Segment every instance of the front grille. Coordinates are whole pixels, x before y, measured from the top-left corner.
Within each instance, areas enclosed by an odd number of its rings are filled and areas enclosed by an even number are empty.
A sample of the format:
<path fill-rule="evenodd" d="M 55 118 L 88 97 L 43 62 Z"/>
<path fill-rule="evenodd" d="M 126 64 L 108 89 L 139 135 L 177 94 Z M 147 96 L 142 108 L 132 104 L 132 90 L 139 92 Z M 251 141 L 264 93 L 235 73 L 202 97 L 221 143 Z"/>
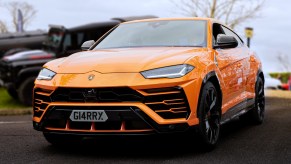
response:
<path fill-rule="evenodd" d="M 131 89 L 126 87 L 121 87 L 123 88 L 59 88 L 53 93 L 51 97 L 53 102 L 142 102 L 143 100 L 143 96 L 137 92 Z"/>
<path fill-rule="evenodd" d="M 190 112 L 187 100 L 185 95 L 183 89 L 182 89 L 178 87 L 171 87 L 167 88 L 161 88 L 153 89 L 141 90 L 146 93 L 145 101 L 144 103 L 150 108 L 158 114 L 165 119 L 183 118 L 187 118 L 188 117 Z"/>
<path fill-rule="evenodd" d="M 153 129 L 145 122 L 133 111 L 131 107 L 126 107 L 122 106 L 118 107 L 98 106 L 94 107 L 82 106 L 77 107 L 55 106 L 50 108 L 48 113 L 45 117 L 45 123 L 44 128 L 50 130 L 60 130 L 73 131 L 96 132 L 132 132 L 137 130 L 142 131 L 152 131 Z M 78 122 L 70 120 L 70 115 L 73 110 L 104 110 L 108 117 L 108 120 L 105 122 Z"/>
<path fill-rule="evenodd" d="M 143 103 L 149 107 L 152 110 L 165 119 L 186 118 L 190 115 L 190 110 L 187 99 L 184 92 L 182 88 L 178 87 L 173 87 L 150 89 L 138 90 L 134 90 L 128 87 L 104 88 L 65 88 L 61 87 L 56 89 L 55 91 L 46 90 L 38 88 L 34 90 L 34 110 L 35 116 L 40 117 L 45 109 L 46 109 L 49 103 L 54 102 L 72 102 L 76 103 L 97 102 L 101 103 L 104 102 L 138 102 Z"/>
<path fill-rule="evenodd" d="M 51 101 L 51 100 L 50 96 L 53 91 L 52 90 L 48 90 L 37 88 L 35 89 L 34 90 L 34 99 L 33 104 L 34 116 L 38 117 L 42 117 L 41 116 Z"/>

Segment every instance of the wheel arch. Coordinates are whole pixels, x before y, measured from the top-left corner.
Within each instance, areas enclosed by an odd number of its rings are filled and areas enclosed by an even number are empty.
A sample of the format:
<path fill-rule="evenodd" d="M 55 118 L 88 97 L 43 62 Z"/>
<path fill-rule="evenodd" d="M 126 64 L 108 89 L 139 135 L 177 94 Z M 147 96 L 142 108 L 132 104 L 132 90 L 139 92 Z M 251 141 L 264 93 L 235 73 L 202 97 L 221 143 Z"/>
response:
<path fill-rule="evenodd" d="M 202 84 L 199 96 L 199 101 L 198 101 L 200 104 L 201 93 L 202 95 L 202 90 L 205 84 L 209 81 L 214 85 L 217 91 L 218 96 L 219 100 L 218 102 L 219 104 L 220 110 L 219 108 L 220 112 L 220 115 L 222 111 L 221 107 L 222 109 L 222 104 L 223 96 L 221 88 L 220 83 L 218 76 L 215 71 L 210 71 L 210 72 L 206 74 L 202 81 Z"/>

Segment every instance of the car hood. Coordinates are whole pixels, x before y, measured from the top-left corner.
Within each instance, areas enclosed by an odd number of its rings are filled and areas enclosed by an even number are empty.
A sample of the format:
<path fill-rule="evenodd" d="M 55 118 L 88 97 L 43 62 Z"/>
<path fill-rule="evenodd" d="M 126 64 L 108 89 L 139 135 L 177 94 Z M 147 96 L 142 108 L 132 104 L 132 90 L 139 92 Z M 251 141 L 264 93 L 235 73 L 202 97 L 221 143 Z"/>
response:
<path fill-rule="evenodd" d="M 46 59 L 49 59 L 54 57 L 54 55 L 48 52 L 41 50 L 25 50 L 27 51 L 23 51 L 16 53 L 15 54 L 3 57 L 3 60 L 9 62 L 21 61 L 28 60 Z"/>
<path fill-rule="evenodd" d="M 65 58 L 55 60 L 48 63 L 44 66 L 58 73 L 86 73 L 92 71 L 96 71 L 102 73 L 122 73 L 139 72 L 145 70 L 167 66 L 173 65 L 182 64 L 188 59 L 194 56 L 204 54 L 207 49 L 205 48 L 181 47 L 160 47 L 156 48 L 125 48 L 105 50 L 101 50 L 85 51 L 77 53 Z"/>

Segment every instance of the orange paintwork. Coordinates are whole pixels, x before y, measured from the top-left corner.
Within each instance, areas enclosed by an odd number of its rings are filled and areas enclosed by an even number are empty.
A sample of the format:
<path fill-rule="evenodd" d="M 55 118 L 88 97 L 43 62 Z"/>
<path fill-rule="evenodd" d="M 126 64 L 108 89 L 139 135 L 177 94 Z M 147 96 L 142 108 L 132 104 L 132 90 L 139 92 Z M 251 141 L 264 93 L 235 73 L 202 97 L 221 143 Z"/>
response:
<path fill-rule="evenodd" d="M 74 54 L 69 57 L 53 60 L 43 66 L 57 73 L 55 77 L 50 81 L 44 80 L 35 80 L 35 88 L 40 88 L 54 90 L 59 87 L 81 88 L 92 87 L 98 88 L 111 87 L 129 87 L 144 95 L 149 94 L 141 90 L 147 89 L 171 87 L 179 86 L 183 89 L 187 98 L 191 112 L 189 118 L 168 119 L 164 119 L 144 104 L 142 103 L 121 102 L 111 103 L 76 103 L 54 102 L 48 104 L 44 112 L 51 106 L 57 105 L 60 106 L 135 106 L 141 109 L 147 115 L 159 124 L 165 124 L 186 123 L 190 126 L 200 124 L 197 115 L 197 111 L 198 101 L 203 79 L 210 72 L 215 72 L 220 83 L 220 87 L 222 92 L 222 115 L 232 107 L 248 98 L 254 98 L 254 88 L 258 70 L 261 66 L 259 59 L 244 45 L 237 48 L 216 50 L 212 48 L 212 27 L 213 23 L 220 23 L 212 19 L 202 18 L 168 18 L 164 19 L 155 19 L 134 21 L 125 23 L 131 23 L 143 21 L 174 20 L 206 20 L 208 24 L 207 32 L 207 47 L 203 48 L 187 47 L 152 47 L 124 48 L 104 50 L 92 50 Z M 140 73 L 141 71 L 173 65 L 186 64 L 195 66 L 194 70 L 180 78 L 166 79 L 168 78 L 154 79 L 145 79 Z M 34 116 L 32 121 L 39 122 L 43 119 L 43 115 L 39 117 Z M 88 76 L 92 74 L 96 77 L 89 82 Z M 217 60 L 218 65 L 214 64 Z"/>

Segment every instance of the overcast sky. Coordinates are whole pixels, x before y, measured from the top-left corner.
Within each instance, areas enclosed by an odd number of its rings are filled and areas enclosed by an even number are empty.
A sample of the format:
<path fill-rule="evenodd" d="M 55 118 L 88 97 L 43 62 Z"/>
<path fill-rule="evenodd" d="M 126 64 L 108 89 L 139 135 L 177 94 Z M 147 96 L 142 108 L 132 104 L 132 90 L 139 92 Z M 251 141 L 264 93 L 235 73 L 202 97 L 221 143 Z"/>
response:
<path fill-rule="evenodd" d="M 185 16 L 179 13 L 171 0 L 92 0 L 17 0 L 27 2 L 34 6 L 37 11 L 37 15 L 27 29 L 30 30 L 41 29 L 48 30 L 48 24 L 56 24 L 63 25 L 66 27 L 71 27 L 92 22 L 108 20 L 113 17 L 149 15 L 155 15 L 159 17 L 180 17 Z M 275 56 L 279 53 L 285 54 L 289 61 L 291 70 L 291 55 L 290 51 L 291 45 L 291 10 L 290 12 L 291 1 L 284 1 L 266 0 L 263 10 L 260 13 L 260 17 L 249 21 L 241 25 L 235 30 L 245 41 L 244 31 L 244 27 L 254 27 L 254 36 L 251 42 L 251 49 L 257 53 L 263 62 L 263 68 L 266 72 L 281 71 L 285 71 Z M 7 23 L 11 21 L 8 13 L 0 9 L 0 19 L 6 21 Z M 12 0 L 0 0 L 4 4 L 9 2 Z"/>

